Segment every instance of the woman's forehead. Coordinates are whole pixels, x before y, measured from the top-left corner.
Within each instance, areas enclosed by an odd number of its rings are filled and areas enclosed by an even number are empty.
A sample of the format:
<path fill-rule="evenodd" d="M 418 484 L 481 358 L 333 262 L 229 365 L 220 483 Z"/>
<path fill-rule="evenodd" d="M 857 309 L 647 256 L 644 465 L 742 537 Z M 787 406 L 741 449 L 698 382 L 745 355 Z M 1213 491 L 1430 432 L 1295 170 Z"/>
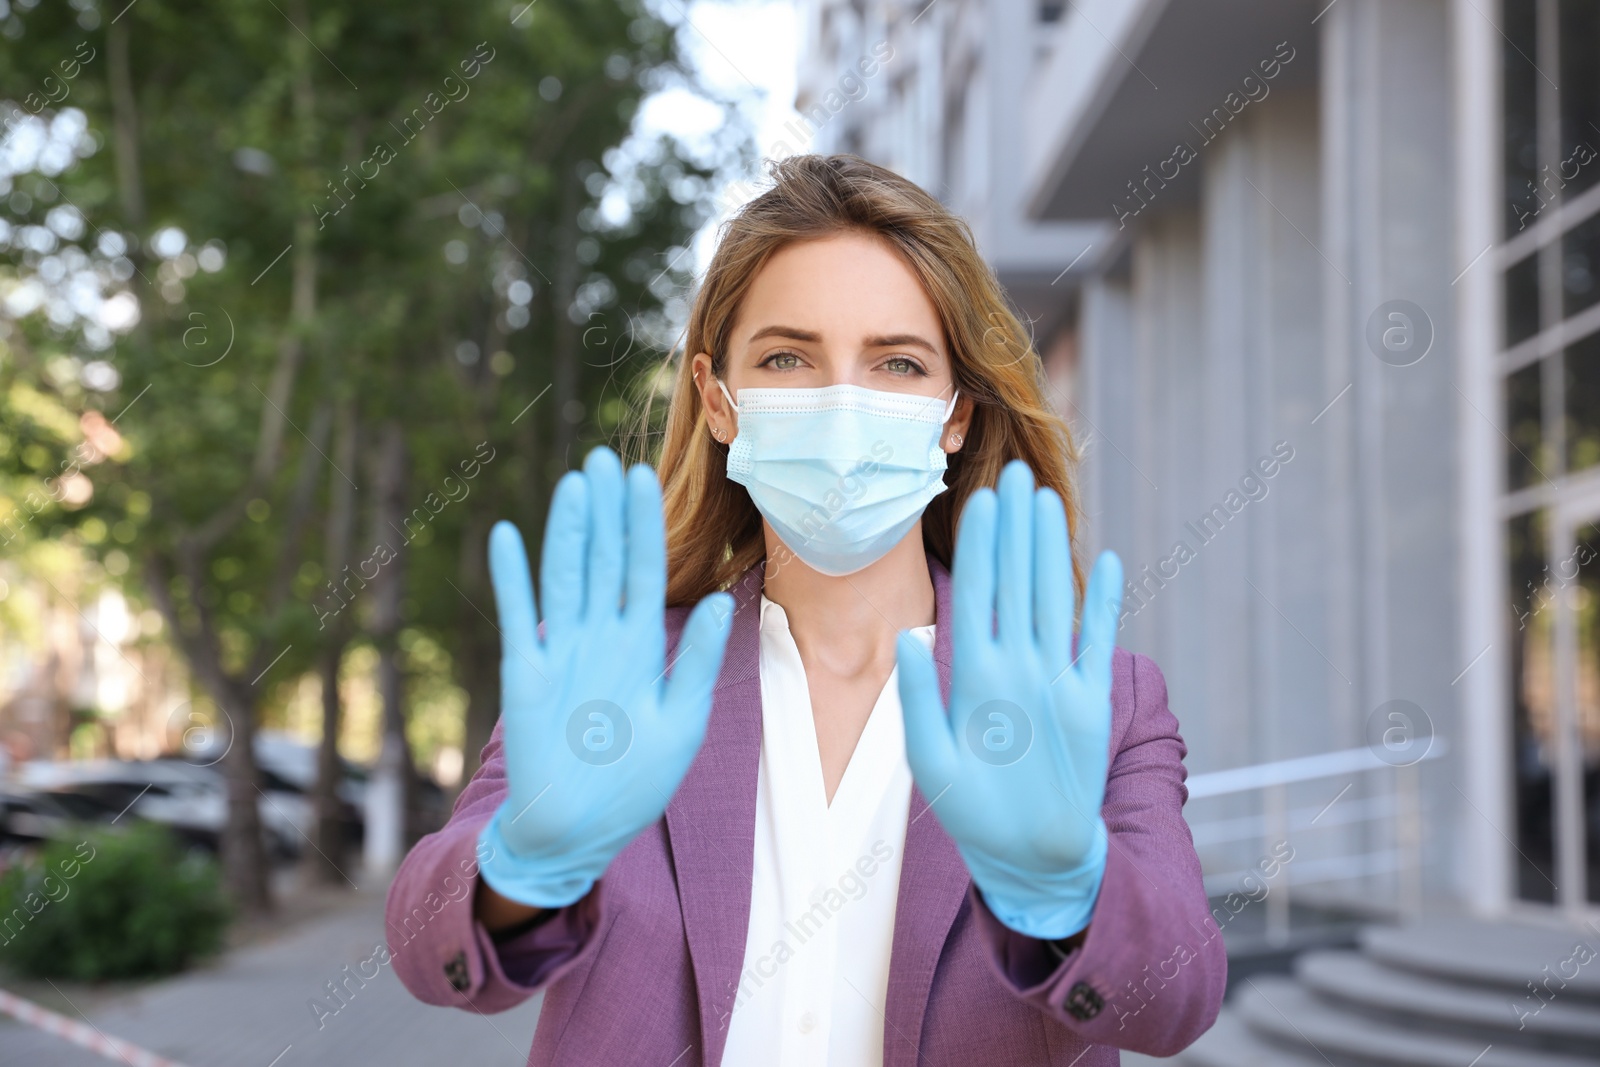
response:
<path fill-rule="evenodd" d="M 855 345 L 882 338 L 921 337 L 943 349 L 939 314 L 916 273 L 887 241 L 869 234 L 849 233 L 789 244 L 772 255 L 757 273 L 746 292 L 730 336 L 739 346 L 778 330 L 815 336 L 821 343 Z"/>

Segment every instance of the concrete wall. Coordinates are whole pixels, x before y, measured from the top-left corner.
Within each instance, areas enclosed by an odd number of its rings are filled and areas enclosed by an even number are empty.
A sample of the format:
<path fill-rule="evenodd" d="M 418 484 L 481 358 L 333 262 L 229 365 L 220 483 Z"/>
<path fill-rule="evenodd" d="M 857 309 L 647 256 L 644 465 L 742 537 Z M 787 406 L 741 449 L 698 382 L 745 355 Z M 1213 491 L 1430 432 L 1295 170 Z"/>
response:
<path fill-rule="evenodd" d="M 1196 773 L 1362 746 L 1379 708 L 1396 698 L 1414 702 L 1439 733 L 1456 733 L 1460 660 L 1457 633 L 1456 393 L 1451 382 L 1453 209 L 1446 163 L 1452 158 L 1448 7 L 1433 0 L 1345 0 L 1323 18 L 1321 88 L 1272 94 L 1201 149 L 1200 203 L 1142 212 L 1128 247 L 1128 280 L 1108 277 L 1085 287 L 1082 312 L 1085 433 L 1092 440 L 1085 477 L 1092 522 L 1085 547 L 1118 549 L 1131 579 L 1122 644 L 1152 656 L 1164 669 Z M 1429 891 L 1449 892 L 1454 773 L 1449 759 L 1410 769 L 1429 815 L 1422 841 Z M 1432 332 L 1428 355 L 1372 349 L 1366 324 L 1393 300 L 1411 301 L 1416 337 Z M 1303 838 L 1328 857 L 1346 848 L 1382 854 L 1397 844 L 1393 819 L 1368 829 L 1331 819 Z M 1351 895 L 1395 896 L 1397 854 L 1343 887 Z M 1377 781 L 1358 780 L 1344 801 L 1350 816 L 1392 810 Z M 1289 804 L 1314 812 L 1318 791 L 1334 796 L 1342 781 L 1295 788 Z"/>

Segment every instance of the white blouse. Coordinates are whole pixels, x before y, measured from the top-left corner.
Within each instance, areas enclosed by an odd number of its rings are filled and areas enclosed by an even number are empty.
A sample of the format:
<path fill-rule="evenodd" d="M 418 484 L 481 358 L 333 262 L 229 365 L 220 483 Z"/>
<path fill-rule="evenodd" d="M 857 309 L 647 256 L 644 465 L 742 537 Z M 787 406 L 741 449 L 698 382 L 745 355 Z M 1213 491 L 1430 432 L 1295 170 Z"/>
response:
<path fill-rule="evenodd" d="M 883 1051 L 884 1007 L 912 778 L 906 758 L 896 667 L 879 695 L 830 805 L 827 801 L 806 675 L 783 608 L 761 595 L 759 665 L 763 721 L 758 776 L 751 906 L 744 960 L 721 1067 L 881 1067 Z M 934 625 L 911 629 L 932 650 Z"/>

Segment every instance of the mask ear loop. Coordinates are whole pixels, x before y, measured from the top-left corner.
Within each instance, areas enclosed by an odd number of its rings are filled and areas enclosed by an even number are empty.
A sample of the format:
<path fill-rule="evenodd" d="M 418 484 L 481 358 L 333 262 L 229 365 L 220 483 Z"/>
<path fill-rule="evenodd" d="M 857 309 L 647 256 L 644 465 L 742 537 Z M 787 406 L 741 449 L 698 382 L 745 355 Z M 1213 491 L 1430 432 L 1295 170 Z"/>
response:
<path fill-rule="evenodd" d="M 730 407 L 738 414 L 739 409 L 734 402 L 725 385 L 720 378 L 714 379 L 723 393 Z"/>
<path fill-rule="evenodd" d="M 954 392 L 941 421 L 941 425 L 948 422 L 952 414 L 960 392 L 957 388 Z"/>

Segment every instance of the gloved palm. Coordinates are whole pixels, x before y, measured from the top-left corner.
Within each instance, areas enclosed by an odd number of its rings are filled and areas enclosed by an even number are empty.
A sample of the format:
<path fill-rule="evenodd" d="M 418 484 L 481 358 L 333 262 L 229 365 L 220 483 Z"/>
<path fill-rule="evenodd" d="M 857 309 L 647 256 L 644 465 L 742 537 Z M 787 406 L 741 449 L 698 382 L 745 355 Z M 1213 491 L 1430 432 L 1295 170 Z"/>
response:
<path fill-rule="evenodd" d="M 540 570 L 545 632 L 540 638 L 526 552 L 514 525 L 498 522 L 490 535 L 490 566 L 502 639 L 502 732 L 508 794 L 483 832 L 481 875 L 500 895 L 537 907 L 562 907 L 584 896 L 616 854 L 641 831 L 659 819 L 701 745 L 731 623 L 732 597 L 716 592 L 698 603 L 685 626 L 670 679 L 665 673 L 665 547 L 659 482 L 650 466 L 636 465 L 624 476 L 620 460 L 607 448 L 596 448 L 587 458 L 583 472 L 568 472 L 557 485 L 547 522 Z"/>
<path fill-rule="evenodd" d="M 1114 552 L 1101 553 L 1088 584 L 1079 653 L 1072 659 L 1074 600 L 1069 537 L 1061 498 L 1049 487 L 1035 491 L 1031 470 L 1019 459 L 1006 466 L 997 491 L 981 488 L 968 499 L 961 518 L 953 565 L 951 710 L 947 717 L 934 665 L 922 645 L 903 632 L 896 648 L 908 759 L 915 781 L 958 848 L 985 902 L 1005 925 L 1031 937 L 1059 939 L 1087 926 L 1103 875 L 1108 839 L 1101 817 L 1111 724 L 1111 662 L 1121 602 L 1122 567 Z"/>

